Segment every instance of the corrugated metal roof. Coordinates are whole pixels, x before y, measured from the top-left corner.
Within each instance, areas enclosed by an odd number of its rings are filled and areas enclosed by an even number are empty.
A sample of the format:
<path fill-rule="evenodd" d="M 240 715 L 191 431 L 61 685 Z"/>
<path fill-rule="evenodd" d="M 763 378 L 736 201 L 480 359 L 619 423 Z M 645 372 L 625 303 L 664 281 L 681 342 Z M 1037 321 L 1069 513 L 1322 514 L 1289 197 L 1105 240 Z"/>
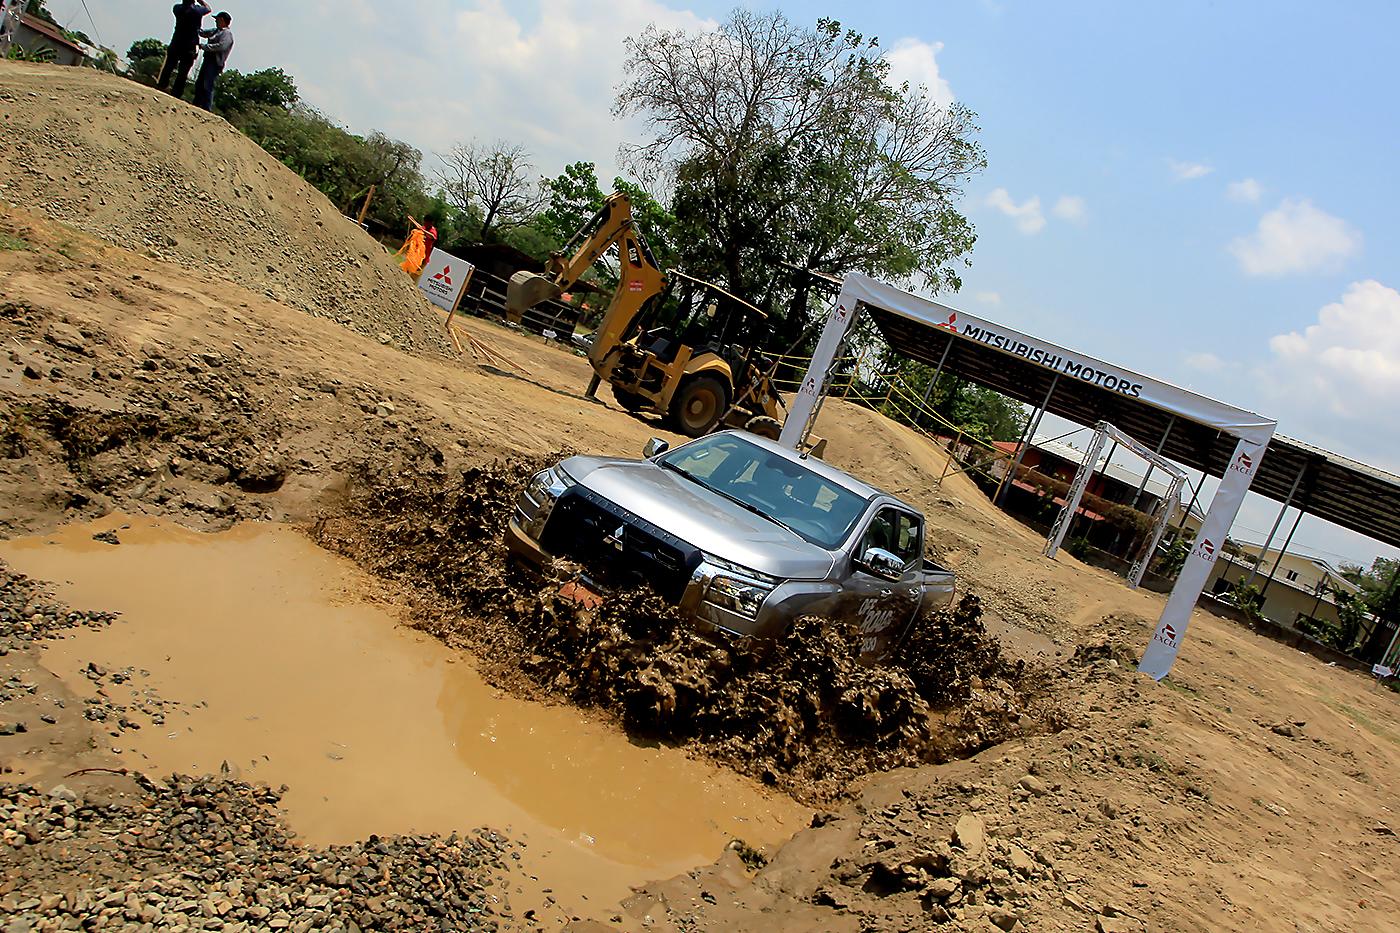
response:
<path fill-rule="evenodd" d="M 1251 490 L 1281 503 L 1299 480 L 1294 503 L 1310 514 L 1395 547 L 1400 547 L 1400 476 L 1276 433 L 1259 465 Z M 1160 442 L 1162 454 L 1171 460 L 1220 478 L 1229 466 L 1237 439 L 1223 432 L 1172 413 L 1124 393 L 1077 379 L 1060 379 L 1048 405 L 1049 412 L 1086 426 L 1105 420 L 1155 450 Z M 866 306 L 888 344 L 902 355 L 955 374 L 1029 405 L 1041 405 L 1055 375 L 1044 367 L 951 330 L 880 307 Z"/>

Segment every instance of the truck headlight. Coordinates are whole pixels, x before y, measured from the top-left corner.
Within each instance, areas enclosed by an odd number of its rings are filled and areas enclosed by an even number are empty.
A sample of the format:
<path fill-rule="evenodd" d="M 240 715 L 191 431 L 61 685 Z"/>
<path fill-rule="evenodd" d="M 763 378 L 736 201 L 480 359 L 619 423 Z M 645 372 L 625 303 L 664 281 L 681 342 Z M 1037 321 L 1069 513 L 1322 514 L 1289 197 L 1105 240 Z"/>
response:
<path fill-rule="evenodd" d="M 772 591 L 772 587 L 761 583 L 724 576 L 716 576 L 711 581 L 706 592 L 705 601 L 734 613 L 748 620 L 755 620 L 763 602 Z"/>
<path fill-rule="evenodd" d="M 570 487 L 577 484 L 575 480 L 556 465 L 540 472 L 533 476 L 527 488 L 532 499 L 539 504 L 552 503 Z"/>
<path fill-rule="evenodd" d="M 578 483 L 562 469 L 556 465 L 538 473 L 531 478 L 517 504 L 517 519 L 522 529 L 533 538 L 537 539 L 557 499 L 569 488 Z"/>

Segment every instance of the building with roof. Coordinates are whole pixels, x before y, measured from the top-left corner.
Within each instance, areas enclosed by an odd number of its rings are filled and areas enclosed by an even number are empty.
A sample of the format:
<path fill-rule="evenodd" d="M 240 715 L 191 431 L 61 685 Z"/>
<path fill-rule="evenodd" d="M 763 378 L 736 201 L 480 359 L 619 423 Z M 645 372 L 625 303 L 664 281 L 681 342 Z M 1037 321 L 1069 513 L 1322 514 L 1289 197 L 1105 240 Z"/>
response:
<path fill-rule="evenodd" d="M 6 40 L 30 53 L 47 50 L 53 53 L 52 61 L 56 64 L 74 66 L 82 65 L 87 57 L 82 46 L 66 36 L 61 28 L 36 16 L 24 12 L 10 14 Z"/>
<path fill-rule="evenodd" d="M 1152 471 L 1140 472 L 1110 460 L 1111 450 L 1099 458 L 1086 489 L 1086 501 L 1081 507 L 1071 536 L 1082 538 L 1110 555 L 1131 560 L 1133 551 L 1141 544 L 1140 535 L 1125 533 L 1121 525 L 1094 509 L 1094 499 L 1126 507 L 1151 516 L 1169 491 L 1169 483 L 1153 478 Z M 1020 467 L 1005 493 L 1004 508 L 1034 524 L 1050 524 L 1054 516 L 1046 502 L 1063 509 L 1065 488 L 1073 479 L 1085 457 L 1086 452 L 1057 439 L 1036 436 L 1027 446 L 1020 459 Z M 1182 502 L 1173 507 L 1168 524 L 1174 528 L 1183 526 L 1194 533 L 1205 516 L 1194 504 Z M 995 480 L 1002 482 L 1020 447 L 1016 442 L 998 442 L 995 446 L 1007 456 L 990 465 L 989 472 Z"/>
<path fill-rule="evenodd" d="M 1360 588 L 1342 575 L 1340 570 L 1324 559 L 1294 551 L 1285 551 L 1255 543 L 1231 541 L 1218 557 L 1205 588 L 1206 593 L 1219 597 L 1245 582 L 1262 591 L 1263 597 L 1259 612 L 1264 618 L 1282 626 L 1297 629 L 1300 622 L 1310 619 L 1332 626 L 1339 624 L 1338 597 L 1360 595 Z"/>

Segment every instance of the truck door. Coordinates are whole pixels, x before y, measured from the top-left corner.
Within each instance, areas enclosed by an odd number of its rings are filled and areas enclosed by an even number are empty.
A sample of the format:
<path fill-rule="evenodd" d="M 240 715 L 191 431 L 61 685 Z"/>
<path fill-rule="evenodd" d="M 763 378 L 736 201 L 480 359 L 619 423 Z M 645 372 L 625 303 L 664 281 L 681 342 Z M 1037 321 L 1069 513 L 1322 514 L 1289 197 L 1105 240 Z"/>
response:
<path fill-rule="evenodd" d="M 918 514 L 892 506 L 884 506 L 877 509 L 868 521 L 853 555 L 853 565 L 848 584 L 853 600 L 854 613 L 862 635 L 861 660 L 875 661 L 887 654 L 917 613 L 921 594 L 922 522 Z"/>

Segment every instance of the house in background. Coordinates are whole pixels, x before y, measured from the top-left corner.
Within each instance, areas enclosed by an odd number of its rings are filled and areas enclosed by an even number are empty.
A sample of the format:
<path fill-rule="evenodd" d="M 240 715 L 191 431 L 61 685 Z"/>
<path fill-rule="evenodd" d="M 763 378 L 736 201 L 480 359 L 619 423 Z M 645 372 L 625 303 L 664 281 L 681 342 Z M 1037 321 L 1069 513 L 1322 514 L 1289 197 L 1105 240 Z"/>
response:
<path fill-rule="evenodd" d="M 30 53 L 46 49 L 53 53 L 53 64 L 76 66 L 82 65 L 86 59 L 83 47 L 66 36 L 60 28 L 49 22 L 27 13 L 14 13 L 9 16 L 6 40 Z"/>
<path fill-rule="evenodd" d="M 1086 493 L 1112 503 L 1134 508 L 1148 515 L 1152 514 L 1169 490 L 1166 474 L 1156 470 L 1151 477 L 1119 463 L 1109 462 L 1106 453 L 1100 460 L 1086 488 Z M 1036 438 L 1026 447 L 1021 467 L 1066 484 L 1071 483 L 1085 456 L 1084 451 L 1054 439 Z M 1072 534 L 1115 556 L 1128 559 L 1141 542 L 1138 536 L 1126 534 L 1084 503 Z M 1066 499 L 1058 493 L 1049 498 L 1054 507 L 1047 511 L 1047 496 L 1019 470 L 1006 495 L 1005 506 L 1008 511 L 1038 524 L 1047 524 L 1054 519 L 1055 510 L 1063 507 Z M 1174 508 L 1168 527 L 1184 526 L 1192 531 L 1198 530 L 1204 516 L 1200 509 L 1184 501 Z M 995 446 L 1008 456 L 990 465 L 989 471 L 995 480 L 1002 481 L 1018 449 L 1016 442 L 998 442 Z"/>
<path fill-rule="evenodd" d="M 1335 594 L 1358 595 L 1361 588 L 1342 576 L 1340 571 L 1325 560 L 1299 553 L 1285 552 L 1280 560 L 1278 548 L 1263 549 L 1262 545 L 1235 541 L 1233 548 L 1221 552 L 1207 581 L 1205 592 L 1217 596 L 1227 593 L 1255 572 L 1252 586 L 1263 591 L 1264 597 L 1259 611 L 1263 617 L 1282 626 L 1296 629 L 1300 620 L 1311 618 L 1331 626 L 1340 623 Z M 1278 566 L 1268 587 L 1264 587 L 1277 561 Z"/>

